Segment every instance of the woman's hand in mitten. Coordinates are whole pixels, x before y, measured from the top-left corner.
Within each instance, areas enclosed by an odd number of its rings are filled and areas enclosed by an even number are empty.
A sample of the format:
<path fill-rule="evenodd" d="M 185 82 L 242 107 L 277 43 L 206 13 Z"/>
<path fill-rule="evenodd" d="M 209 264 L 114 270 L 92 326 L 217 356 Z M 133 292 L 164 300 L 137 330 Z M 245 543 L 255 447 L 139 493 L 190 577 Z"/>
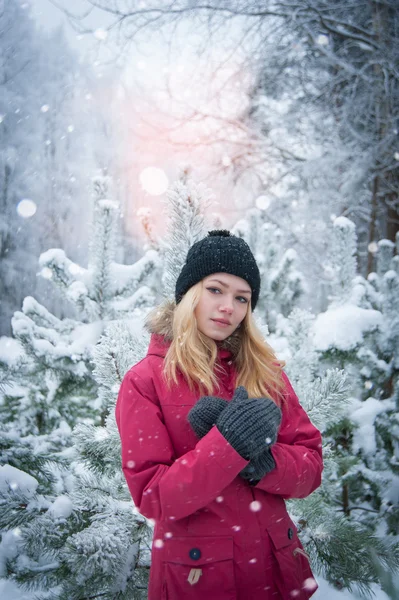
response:
<path fill-rule="evenodd" d="M 279 407 L 270 398 L 248 398 L 248 393 L 244 387 L 240 386 L 236 390 L 232 399 L 216 421 L 216 426 L 232 447 L 246 460 L 252 460 L 257 457 L 276 441 L 278 428 L 281 422 L 282 415 Z"/>
<path fill-rule="evenodd" d="M 228 405 L 228 401 L 215 396 L 205 396 L 200 398 L 188 414 L 188 420 L 197 437 L 200 439 L 206 435 L 216 423 L 217 419 L 221 413 Z"/>
<path fill-rule="evenodd" d="M 240 472 L 240 476 L 251 484 L 255 484 L 259 482 L 266 474 L 270 472 L 274 469 L 276 465 L 270 449 L 271 448 L 267 448 L 257 457 L 251 460 L 249 464 Z"/>

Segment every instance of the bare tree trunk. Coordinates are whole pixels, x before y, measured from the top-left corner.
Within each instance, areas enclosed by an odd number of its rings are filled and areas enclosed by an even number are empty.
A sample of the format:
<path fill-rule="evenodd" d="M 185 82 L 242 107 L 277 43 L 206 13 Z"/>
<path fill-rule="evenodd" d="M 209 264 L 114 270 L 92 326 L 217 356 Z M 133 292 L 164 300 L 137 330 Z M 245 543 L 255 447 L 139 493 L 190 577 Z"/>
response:
<path fill-rule="evenodd" d="M 399 199 L 397 191 L 392 191 L 387 199 L 389 202 L 387 210 L 387 238 L 394 242 L 395 242 L 397 232 L 399 231 L 399 217 L 398 210 L 394 208 L 395 204 L 397 207 Z M 399 177 L 394 175 L 390 178 L 393 180 L 391 184 L 392 188 L 399 189 Z"/>
<path fill-rule="evenodd" d="M 399 229 L 398 196 L 399 178 L 395 171 L 387 170 L 386 172 L 382 171 L 380 175 L 373 180 L 371 219 L 369 241 L 373 241 L 376 234 L 376 221 L 381 212 L 377 210 L 380 205 L 384 205 L 384 225 L 380 234 L 394 242 L 396 233 Z M 378 90 L 375 109 L 376 119 L 376 136 L 378 143 L 382 142 L 393 125 L 394 117 L 393 112 L 394 108 L 391 88 L 387 84 L 386 77 L 391 78 L 384 72 L 381 62 L 374 65 L 375 85 Z M 386 47 L 390 39 L 389 24 L 390 15 L 388 5 L 371 0 L 374 34 L 382 49 Z M 392 163 L 391 148 L 388 144 L 387 151 L 378 156 L 378 162 L 382 165 Z M 368 274 L 371 268 L 372 258 L 369 252 L 368 269 Z"/>

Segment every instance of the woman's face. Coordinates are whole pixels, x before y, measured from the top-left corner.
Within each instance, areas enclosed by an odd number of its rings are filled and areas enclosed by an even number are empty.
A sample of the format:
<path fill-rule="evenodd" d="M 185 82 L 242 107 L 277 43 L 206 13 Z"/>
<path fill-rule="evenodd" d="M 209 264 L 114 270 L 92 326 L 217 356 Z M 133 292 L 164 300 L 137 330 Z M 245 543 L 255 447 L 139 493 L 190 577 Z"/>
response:
<path fill-rule="evenodd" d="M 222 341 L 232 334 L 237 328 L 243 320 L 248 310 L 250 310 L 251 294 L 251 289 L 248 283 L 244 279 L 230 274 L 222 273 L 216 273 L 207 277 L 202 280 L 202 290 L 199 302 L 194 312 L 197 322 L 198 329 L 205 335 L 216 341 Z"/>

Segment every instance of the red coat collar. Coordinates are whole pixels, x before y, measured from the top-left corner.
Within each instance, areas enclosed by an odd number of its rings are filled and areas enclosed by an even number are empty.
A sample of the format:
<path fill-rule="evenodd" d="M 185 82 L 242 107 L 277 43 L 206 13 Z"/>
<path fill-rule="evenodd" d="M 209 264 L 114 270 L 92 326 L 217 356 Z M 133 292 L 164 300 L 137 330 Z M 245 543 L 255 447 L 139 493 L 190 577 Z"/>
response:
<path fill-rule="evenodd" d="M 167 341 L 163 335 L 157 334 L 152 334 L 150 340 L 149 347 L 147 353 L 149 355 L 155 355 L 165 357 L 167 352 L 170 345 L 170 341 Z M 233 356 L 232 351 L 219 345 L 218 350 L 218 356 L 220 360 L 230 360 Z"/>

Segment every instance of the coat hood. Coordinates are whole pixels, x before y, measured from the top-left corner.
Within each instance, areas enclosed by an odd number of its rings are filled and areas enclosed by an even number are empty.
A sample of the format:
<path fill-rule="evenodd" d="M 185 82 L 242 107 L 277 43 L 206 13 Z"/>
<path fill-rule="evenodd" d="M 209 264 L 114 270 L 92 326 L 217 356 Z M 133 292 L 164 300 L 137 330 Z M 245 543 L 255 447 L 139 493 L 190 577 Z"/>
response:
<path fill-rule="evenodd" d="M 176 302 L 169 300 L 152 310 L 146 317 L 145 326 L 151 335 L 151 339 L 148 353 L 165 356 L 168 349 L 173 338 L 173 324 L 174 312 L 176 308 Z M 221 358 L 236 357 L 238 353 L 240 345 L 240 334 L 235 332 L 224 340 L 217 344 L 220 349 Z"/>

